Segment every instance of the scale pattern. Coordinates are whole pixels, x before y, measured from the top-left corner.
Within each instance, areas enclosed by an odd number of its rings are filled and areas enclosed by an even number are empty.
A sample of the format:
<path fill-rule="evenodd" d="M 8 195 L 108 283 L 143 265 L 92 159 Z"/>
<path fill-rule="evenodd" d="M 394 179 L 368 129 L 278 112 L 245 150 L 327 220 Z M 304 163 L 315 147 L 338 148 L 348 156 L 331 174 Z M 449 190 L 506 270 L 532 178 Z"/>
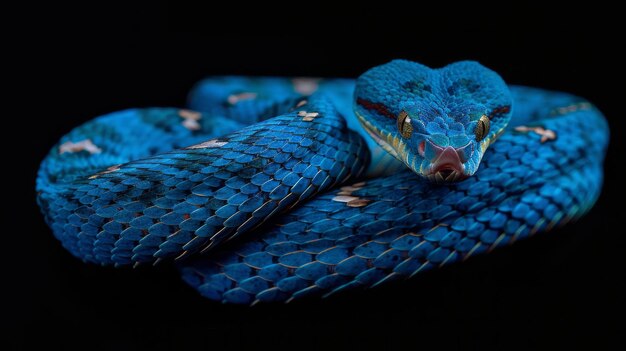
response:
<path fill-rule="evenodd" d="M 409 170 L 392 177 L 375 179 L 346 186 L 317 197 L 299 208 L 277 219 L 254 239 L 230 246 L 210 257 L 200 257 L 182 266 L 183 278 L 207 298 L 234 303 L 252 303 L 260 301 L 286 301 L 312 295 L 327 295 L 353 287 L 370 287 L 386 281 L 409 277 L 426 270 L 462 260 L 564 224 L 584 214 L 594 203 L 601 190 L 602 160 L 606 145 L 607 125 L 599 113 L 584 101 L 567 94 L 556 94 L 529 88 L 512 89 L 517 102 L 538 96 L 550 96 L 552 101 L 566 105 L 535 105 L 532 114 L 513 117 L 513 123 L 538 124 L 557 133 L 557 140 L 542 143 L 539 134 L 515 132 L 514 125 L 487 151 L 480 170 L 472 177 L 460 183 L 437 185 L 426 182 Z M 349 196 L 365 200 L 368 205 L 354 207 L 337 200 L 337 196 Z"/>
<path fill-rule="evenodd" d="M 42 163 L 37 180 L 38 202 L 55 236 L 74 256 L 91 263 L 125 265 L 185 257 L 177 262 L 185 281 L 209 299 L 232 303 L 289 301 L 307 296 L 324 296 L 357 287 L 369 287 L 458 261 L 569 222 L 589 210 L 601 192 L 602 164 L 608 140 L 608 127 L 601 113 L 591 104 L 575 96 L 524 87 L 510 87 L 513 104 L 512 120 L 503 135 L 486 151 L 477 174 L 460 183 L 432 185 L 409 170 L 374 178 L 364 178 L 374 143 L 351 131 L 355 119 L 345 118 L 353 106 L 350 96 L 355 81 L 222 77 L 201 82 L 190 94 L 191 110 L 164 108 L 126 110 L 94 119 L 63 137 Z M 206 255 L 190 254 L 211 249 Z"/>
<path fill-rule="evenodd" d="M 38 185 L 40 190 L 39 202 L 55 234 L 67 249 L 77 256 L 89 262 L 124 264 L 139 262 L 152 262 L 158 259 L 183 256 L 201 250 L 250 230 L 273 216 L 317 194 L 362 173 L 367 165 L 367 148 L 360 137 L 346 128 L 345 122 L 326 99 L 312 97 L 306 105 L 310 115 L 303 117 L 297 110 L 250 126 L 222 137 L 147 158 L 112 166 L 98 173 L 74 175 L 71 169 L 62 171 L 73 175 L 69 179 L 50 176 L 46 177 L 48 170 L 62 162 L 67 153 L 61 152 L 62 144 L 54 148 L 44 163 Z M 101 129 L 117 127 L 119 131 L 129 132 L 124 126 L 129 117 L 127 112 L 86 124 L 82 129 L 100 133 Z M 69 155 L 91 159 L 91 155 L 83 150 L 79 154 Z M 129 115 L 139 118 L 148 111 Z M 106 145 L 94 138 L 96 145 Z M 158 115 L 168 114 L 157 110 Z"/>

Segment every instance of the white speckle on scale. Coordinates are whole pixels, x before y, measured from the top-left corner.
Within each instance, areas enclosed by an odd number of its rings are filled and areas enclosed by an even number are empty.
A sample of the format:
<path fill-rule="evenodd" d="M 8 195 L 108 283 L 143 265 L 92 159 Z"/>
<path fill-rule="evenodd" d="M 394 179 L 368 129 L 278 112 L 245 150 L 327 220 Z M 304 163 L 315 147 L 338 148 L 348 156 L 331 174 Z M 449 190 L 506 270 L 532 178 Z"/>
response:
<path fill-rule="evenodd" d="M 556 133 L 550 129 L 546 129 L 542 127 L 533 127 L 521 126 L 517 126 L 516 128 L 515 126 L 515 131 L 524 133 L 533 132 L 536 134 L 541 136 L 540 142 L 543 143 L 550 140 L 555 140 L 556 138 Z"/>
<path fill-rule="evenodd" d="M 116 171 L 120 169 L 121 164 L 117 164 L 119 165 L 114 165 L 109 167 L 105 170 L 98 173 L 89 177 L 88 179 L 94 179 L 101 175 L 111 173 Z"/>
<path fill-rule="evenodd" d="M 249 92 L 243 92 L 245 93 L 233 94 L 229 95 L 227 99 L 228 103 L 232 105 L 234 105 L 241 101 L 254 99 L 257 97 L 257 93 Z"/>
<path fill-rule="evenodd" d="M 299 110 L 298 115 L 299 117 L 303 117 L 302 120 L 305 121 L 309 122 L 314 120 L 315 118 L 319 116 L 319 113 L 317 112 L 312 112 L 302 111 L 304 110 L 300 111 Z"/>
<path fill-rule="evenodd" d="M 194 111 L 183 109 L 184 110 L 179 110 L 178 114 L 183 120 L 182 125 L 187 129 L 193 131 L 202 129 L 198 121 L 202 118 L 201 113 Z"/>
<path fill-rule="evenodd" d="M 186 148 L 189 149 L 198 149 L 211 148 L 215 148 L 223 146 L 227 144 L 228 142 L 217 140 L 219 139 L 213 139 L 199 144 L 188 147 Z"/>
<path fill-rule="evenodd" d="M 98 147 L 89 139 L 85 139 L 77 142 L 68 141 L 59 146 L 59 154 L 68 153 L 73 153 L 82 151 L 86 151 L 92 154 L 97 154 L 103 151 Z"/>
<path fill-rule="evenodd" d="M 296 78 L 292 79 L 293 86 L 295 91 L 301 94 L 306 95 L 310 95 L 317 91 L 319 87 L 320 78 L 311 78 L 304 77 L 300 78 Z"/>

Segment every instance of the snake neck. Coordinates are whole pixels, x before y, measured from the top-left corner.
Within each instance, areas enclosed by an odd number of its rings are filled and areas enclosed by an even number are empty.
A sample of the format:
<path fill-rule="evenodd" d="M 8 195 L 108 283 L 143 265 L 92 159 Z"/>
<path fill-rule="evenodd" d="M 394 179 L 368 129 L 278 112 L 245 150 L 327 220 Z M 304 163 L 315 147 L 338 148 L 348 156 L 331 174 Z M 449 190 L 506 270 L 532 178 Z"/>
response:
<path fill-rule="evenodd" d="M 331 91 L 321 92 L 325 98 L 329 99 L 341 116 L 343 116 L 349 129 L 360 135 L 365 142 L 370 155 L 369 164 L 365 177 L 371 178 L 393 174 L 398 171 L 406 168 L 406 166 L 387 151 L 382 148 L 363 127 L 356 115 L 354 103 L 354 93 L 356 81 L 352 80 L 351 81 L 345 80 L 345 84 L 338 85 Z"/>
<path fill-rule="evenodd" d="M 365 176 L 369 178 L 390 175 L 407 167 L 395 157 L 387 150 L 384 149 L 380 144 L 375 141 L 375 135 L 370 134 L 367 129 L 363 127 L 354 111 L 349 111 L 344 114 L 348 128 L 357 133 L 365 140 L 370 154 L 369 166 Z"/>

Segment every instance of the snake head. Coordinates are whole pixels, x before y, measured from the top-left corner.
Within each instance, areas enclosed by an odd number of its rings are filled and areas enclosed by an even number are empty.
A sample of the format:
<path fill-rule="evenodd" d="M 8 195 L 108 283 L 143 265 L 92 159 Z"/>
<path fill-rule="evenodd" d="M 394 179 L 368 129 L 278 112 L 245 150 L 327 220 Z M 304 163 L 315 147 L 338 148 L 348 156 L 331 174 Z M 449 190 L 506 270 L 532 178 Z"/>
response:
<path fill-rule="evenodd" d="M 436 183 L 460 181 L 472 176 L 477 170 L 486 149 L 504 129 L 510 118 L 512 99 L 508 88 L 499 75 L 476 62 L 466 61 L 454 63 L 439 69 L 432 69 L 417 63 L 401 60 L 396 60 L 368 71 L 357 79 L 355 94 L 355 109 L 358 120 L 371 137 L 384 149 L 404 163 L 416 173 Z"/>

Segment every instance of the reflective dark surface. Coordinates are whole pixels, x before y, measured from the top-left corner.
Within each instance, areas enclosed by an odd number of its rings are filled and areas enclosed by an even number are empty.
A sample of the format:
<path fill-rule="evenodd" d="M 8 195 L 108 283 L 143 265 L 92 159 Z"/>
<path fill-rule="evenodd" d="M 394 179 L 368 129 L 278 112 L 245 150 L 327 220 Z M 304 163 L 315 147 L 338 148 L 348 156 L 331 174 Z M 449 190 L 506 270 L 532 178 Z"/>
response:
<path fill-rule="evenodd" d="M 275 14 L 256 26 L 242 17 L 231 20 L 232 27 L 215 24 L 215 12 L 186 11 L 182 8 L 143 9 L 129 12 L 120 21 L 106 13 L 95 21 L 62 14 L 29 18 L 43 29 L 38 35 L 15 36 L 9 40 L 15 97 L 4 102 L 17 110 L 3 118 L 16 125 L 3 128 L 7 153 L 22 160 L 22 166 L 8 159 L 2 169 L 15 172 L 16 183 L 2 188 L 11 204 L 3 215 L 3 273 L 3 321 L 8 345 L 20 348 L 39 342 L 68 348 L 111 349 L 157 349 L 246 347 L 264 344 L 296 347 L 317 346 L 385 348 L 402 347 L 481 348 L 492 346 L 503 349 L 591 345 L 601 349 L 624 341 L 625 250 L 623 157 L 624 147 L 623 64 L 614 48 L 620 41 L 611 39 L 618 25 L 609 17 L 579 8 L 573 13 L 526 13 L 515 21 L 505 11 L 500 18 L 469 14 L 437 18 L 400 11 L 357 10 L 357 17 L 338 13 L 322 19 L 319 13 L 282 18 Z M 34 181 L 39 162 L 63 133 L 94 116 L 128 107 L 181 106 L 191 85 L 205 76 L 217 74 L 328 76 L 355 76 L 370 67 L 398 57 L 436 66 L 463 59 L 475 59 L 500 73 L 507 82 L 572 92 L 591 100 L 607 115 L 611 128 L 611 142 L 606 164 L 606 182 L 603 194 L 591 213 L 578 222 L 548 234 L 444 269 L 429 272 L 403 284 L 327 300 L 287 305 L 246 307 L 222 305 L 203 299 L 179 280 L 177 272 L 167 264 L 155 269 L 118 269 L 82 264 L 61 247 L 44 223 L 35 202 Z M 339 28 L 330 36 L 321 35 L 315 26 Z M 204 35 L 169 31 L 205 29 Z M 132 30 L 123 34 L 114 32 L 122 23 Z M 86 36 L 86 27 L 107 31 Z M 50 28 L 66 27 L 70 32 L 58 33 Z"/>

